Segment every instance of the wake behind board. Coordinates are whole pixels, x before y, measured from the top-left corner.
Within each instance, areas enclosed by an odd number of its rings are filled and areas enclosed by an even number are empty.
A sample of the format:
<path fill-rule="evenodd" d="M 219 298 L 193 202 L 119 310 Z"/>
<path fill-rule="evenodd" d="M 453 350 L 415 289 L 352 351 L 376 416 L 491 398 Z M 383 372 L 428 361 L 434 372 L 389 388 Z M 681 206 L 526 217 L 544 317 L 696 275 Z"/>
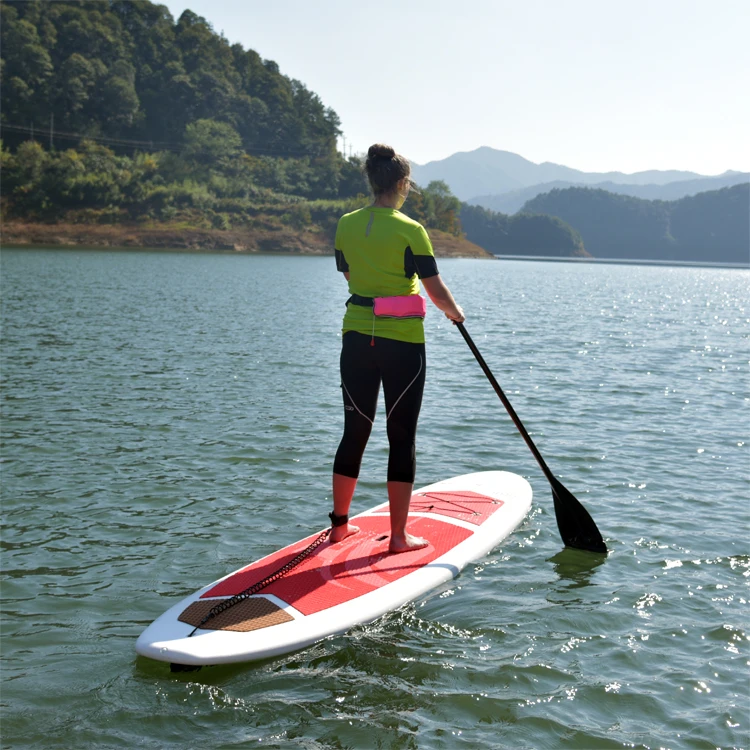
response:
<path fill-rule="evenodd" d="M 325 541 L 297 566 L 258 593 L 230 607 L 190 635 L 212 608 L 278 570 L 313 542 L 319 534 L 301 540 L 215 581 L 173 606 L 146 629 L 135 644 L 138 655 L 179 665 L 210 665 L 257 660 L 294 651 L 392 611 L 458 575 L 467 564 L 487 554 L 519 525 L 531 507 L 532 491 L 527 481 L 518 475 L 498 470 L 454 477 L 416 490 L 412 498 L 407 529 L 413 534 L 428 539 L 428 547 L 394 555 L 388 552 L 390 524 L 387 502 L 351 519 L 361 530 L 338 544 Z"/>

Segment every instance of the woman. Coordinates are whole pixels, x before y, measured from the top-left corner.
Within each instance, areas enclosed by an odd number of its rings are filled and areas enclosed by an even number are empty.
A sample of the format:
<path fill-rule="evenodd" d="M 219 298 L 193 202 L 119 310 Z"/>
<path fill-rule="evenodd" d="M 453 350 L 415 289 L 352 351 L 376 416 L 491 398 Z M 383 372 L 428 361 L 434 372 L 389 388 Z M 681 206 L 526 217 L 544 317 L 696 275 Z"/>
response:
<path fill-rule="evenodd" d="M 422 226 L 399 211 L 412 187 L 409 162 L 388 146 L 377 143 L 369 148 L 365 168 L 375 199 L 370 206 L 343 216 L 338 223 L 335 247 L 337 269 L 345 274 L 351 295 L 343 322 L 341 364 L 341 375 L 345 414 L 344 434 L 336 454 L 333 470 L 333 504 L 331 542 L 338 542 L 360 530 L 348 522 L 348 512 L 358 478 L 362 457 L 372 428 L 381 380 L 384 391 L 389 452 L 387 483 L 391 522 L 390 551 L 396 553 L 428 546 L 428 541 L 407 533 L 406 524 L 415 474 L 415 436 L 425 380 L 424 300 L 419 295 L 419 279 L 435 305 L 453 322 L 464 322 L 465 316 L 439 275 L 431 242 Z M 379 305 L 385 305 L 384 316 L 379 310 Z"/>

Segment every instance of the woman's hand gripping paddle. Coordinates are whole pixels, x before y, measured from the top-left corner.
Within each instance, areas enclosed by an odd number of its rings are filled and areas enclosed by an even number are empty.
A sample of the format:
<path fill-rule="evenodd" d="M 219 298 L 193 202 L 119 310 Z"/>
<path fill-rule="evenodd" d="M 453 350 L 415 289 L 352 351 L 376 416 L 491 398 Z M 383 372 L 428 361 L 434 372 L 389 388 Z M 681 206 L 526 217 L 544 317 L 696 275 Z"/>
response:
<path fill-rule="evenodd" d="M 557 523 L 564 544 L 569 547 L 600 553 L 607 553 L 607 548 L 595 523 L 584 507 L 562 484 L 551 472 L 490 370 L 462 323 L 455 323 L 459 330 L 509 414 L 540 466 L 551 486 Z"/>

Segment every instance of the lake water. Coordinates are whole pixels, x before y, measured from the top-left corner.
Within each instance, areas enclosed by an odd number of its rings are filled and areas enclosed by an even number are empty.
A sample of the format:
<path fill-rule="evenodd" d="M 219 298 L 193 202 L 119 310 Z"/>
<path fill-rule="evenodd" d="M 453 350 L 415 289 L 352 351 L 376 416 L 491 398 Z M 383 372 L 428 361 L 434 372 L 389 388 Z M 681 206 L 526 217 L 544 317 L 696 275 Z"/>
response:
<path fill-rule="evenodd" d="M 533 513 L 505 543 L 449 584 L 380 620 L 296 653 L 260 663 L 171 674 L 167 665 L 135 657 L 134 642 L 144 627 L 181 597 L 252 560 L 325 527 L 330 506 L 330 470 L 343 421 L 337 364 L 346 289 L 330 258 L 123 252 L 6 250 L 2 252 L 2 745 L 9 748 L 748 748 L 750 721 L 748 590 L 750 582 L 750 272 L 746 270 L 463 260 L 440 261 L 441 272 L 468 313 L 466 326 L 554 473 L 588 508 L 612 550 L 608 557 L 561 549 L 548 484 L 459 334 L 433 307 L 427 316 L 428 378 L 418 439 L 418 485 L 474 470 L 505 469 L 527 476 L 534 489 Z M 353 513 L 385 500 L 386 444 L 382 411 L 366 454 Z"/>

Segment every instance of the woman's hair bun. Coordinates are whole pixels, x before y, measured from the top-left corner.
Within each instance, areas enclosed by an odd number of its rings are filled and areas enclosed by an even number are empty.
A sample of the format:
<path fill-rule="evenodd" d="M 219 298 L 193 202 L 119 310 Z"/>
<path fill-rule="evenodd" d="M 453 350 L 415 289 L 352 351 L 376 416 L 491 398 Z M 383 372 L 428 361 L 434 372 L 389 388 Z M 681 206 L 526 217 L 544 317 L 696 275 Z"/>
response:
<path fill-rule="evenodd" d="M 405 157 L 398 155 L 392 147 L 381 143 L 375 143 L 368 150 L 368 155 L 365 164 L 365 170 L 373 192 L 377 196 L 393 192 L 396 188 L 399 181 L 405 177 L 409 177 L 411 169 L 408 161 Z"/>
<path fill-rule="evenodd" d="M 390 146 L 383 144 L 373 144 L 368 151 L 368 159 L 381 158 L 392 159 L 396 154 L 395 150 Z"/>

